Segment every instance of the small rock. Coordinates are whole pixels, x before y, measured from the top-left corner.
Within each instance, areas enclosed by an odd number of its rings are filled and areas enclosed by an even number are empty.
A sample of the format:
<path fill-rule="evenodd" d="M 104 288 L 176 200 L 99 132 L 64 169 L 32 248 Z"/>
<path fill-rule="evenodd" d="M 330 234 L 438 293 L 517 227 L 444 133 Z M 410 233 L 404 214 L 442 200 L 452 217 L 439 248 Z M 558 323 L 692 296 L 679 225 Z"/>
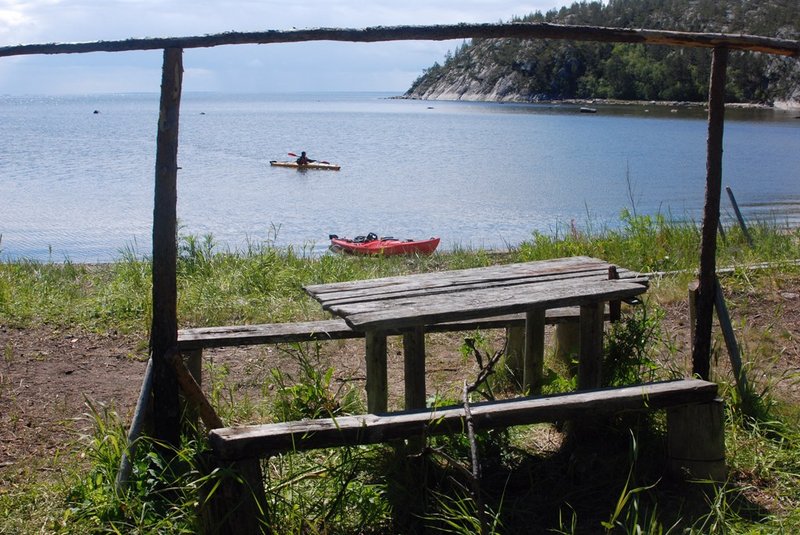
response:
<path fill-rule="evenodd" d="M 800 295 L 800 294 L 792 292 L 781 292 L 781 297 L 788 300 L 792 300 L 797 299 Z"/>

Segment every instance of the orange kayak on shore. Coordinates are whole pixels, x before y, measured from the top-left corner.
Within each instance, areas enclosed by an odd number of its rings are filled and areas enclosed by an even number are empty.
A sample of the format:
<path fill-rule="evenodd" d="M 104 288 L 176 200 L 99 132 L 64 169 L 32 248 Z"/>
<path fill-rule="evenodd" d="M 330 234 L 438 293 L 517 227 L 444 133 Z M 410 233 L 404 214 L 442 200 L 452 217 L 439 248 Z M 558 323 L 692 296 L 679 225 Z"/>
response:
<path fill-rule="evenodd" d="M 440 238 L 434 237 L 423 240 L 401 240 L 390 237 L 379 237 L 371 232 L 366 236 L 358 236 L 354 239 L 340 238 L 336 235 L 330 235 L 331 249 L 337 252 L 360 255 L 410 255 L 414 254 L 425 255 L 432 254 L 439 245 Z"/>

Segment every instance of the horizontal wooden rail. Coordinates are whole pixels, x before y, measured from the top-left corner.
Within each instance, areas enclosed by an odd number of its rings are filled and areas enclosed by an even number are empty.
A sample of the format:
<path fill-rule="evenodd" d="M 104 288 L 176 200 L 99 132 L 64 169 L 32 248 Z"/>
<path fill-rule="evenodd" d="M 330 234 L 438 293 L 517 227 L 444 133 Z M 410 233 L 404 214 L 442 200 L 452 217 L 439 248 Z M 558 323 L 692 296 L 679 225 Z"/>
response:
<path fill-rule="evenodd" d="M 800 41 L 755 36 L 714 33 L 702 33 L 641 29 L 630 29 L 538 23 L 499 23 L 414 26 L 372 27 L 359 29 L 337 28 L 323 28 L 282 31 L 274 30 L 255 32 L 227 32 L 214 35 L 161 38 L 134 38 L 122 40 L 75 43 L 55 43 L 19 45 L 0 47 L 0 57 L 41 54 L 60 54 L 146 50 L 174 48 L 188 49 L 243 44 L 267 44 L 315 41 L 376 42 L 406 40 L 449 40 L 479 38 L 553 39 L 583 41 L 633 43 L 689 47 L 722 48 L 753 51 L 800 58 Z"/>
<path fill-rule="evenodd" d="M 431 410 L 410 411 L 380 415 L 373 414 L 219 429 L 212 430 L 209 434 L 210 443 L 215 454 L 222 459 L 233 460 L 270 456 L 282 452 L 349 445 L 373 444 L 422 435 L 457 433 L 465 428 L 465 414 L 462 405 Z M 475 429 L 499 428 L 635 410 L 651 410 L 713 401 L 717 395 L 717 384 L 694 379 L 680 380 L 625 387 L 584 391 L 547 397 L 529 397 L 475 404 L 471 406 L 471 415 Z"/>
<path fill-rule="evenodd" d="M 183 329 L 178 332 L 178 346 L 180 350 L 187 351 L 206 348 L 269 344 L 364 338 L 365 332 L 353 330 L 342 319 L 333 319 L 307 322 L 208 327 Z M 453 332 L 483 329 L 525 326 L 525 314 L 510 314 L 496 317 L 430 325 L 425 327 L 425 332 Z M 577 306 L 546 310 L 546 322 L 551 325 L 579 321 L 580 313 Z M 392 335 L 405 334 L 400 330 L 386 333 Z"/>

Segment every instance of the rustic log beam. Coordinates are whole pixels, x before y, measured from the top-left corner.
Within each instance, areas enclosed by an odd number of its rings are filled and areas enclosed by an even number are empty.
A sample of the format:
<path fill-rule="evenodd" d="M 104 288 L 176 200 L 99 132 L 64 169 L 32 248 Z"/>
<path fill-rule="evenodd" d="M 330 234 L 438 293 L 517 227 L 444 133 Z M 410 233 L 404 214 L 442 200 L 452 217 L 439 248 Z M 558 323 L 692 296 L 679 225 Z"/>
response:
<path fill-rule="evenodd" d="M 712 68 L 709 90 L 709 104 L 707 150 L 707 174 L 704 212 L 701 233 L 701 241 L 700 264 L 695 307 L 696 311 L 693 351 L 693 374 L 707 381 L 710 375 L 711 333 L 716 292 L 716 239 L 719 221 L 721 189 L 724 119 L 724 98 L 728 52 L 727 48 L 715 48 L 713 53 Z"/>
<path fill-rule="evenodd" d="M 467 24 L 443 25 L 352 28 L 319 28 L 284 31 L 272 30 L 256 32 L 227 32 L 213 35 L 159 38 L 134 38 L 122 40 L 75 43 L 52 43 L 20 45 L 0 47 L 0 57 L 40 54 L 58 54 L 144 50 L 172 48 L 203 48 L 241 44 L 266 44 L 317 41 L 378 42 L 402 40 L 449 40 L 483 38 L 552 39 L 584 41 L 632 43 L 690 47 L 723 48 L 754 51 L 800 58 L 800 41 L 749 35 L 736 35 L 717 33 L 700 33 L 642 29 L 631 29 L 539 23 L 500 23 L 496 24 Z"/>
<path fill-rule="evenodd" d="M 153 227 L 152 321 L 151 326 L 150 350 L 153 360 L 153 377 L 154 421 L 155 438 L 167 445 L 178 447 L 180 436 L 180 417 L 178 384 L 174 370 L 168 360 L 170 352 L 177 347 L 177 286 L 176 277 L 177 245 L 176 241 L 177 223 L 176 213 L 177 199 L 177 163 L 179 112 L 183 73 L 182 50 L 177 47 L 164 50 L 164 55 L 159 118 L 158 122 Z"/>

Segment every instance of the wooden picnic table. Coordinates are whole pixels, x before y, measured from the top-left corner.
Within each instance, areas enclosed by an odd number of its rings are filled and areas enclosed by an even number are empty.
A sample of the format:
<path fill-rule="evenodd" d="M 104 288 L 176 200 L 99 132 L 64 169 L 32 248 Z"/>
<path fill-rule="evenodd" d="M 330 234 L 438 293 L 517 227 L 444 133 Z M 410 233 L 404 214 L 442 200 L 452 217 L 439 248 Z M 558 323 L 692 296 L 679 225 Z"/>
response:
<path fill-rule="evenodd" d="M 386 412 L 388 404 L 386 341 L 387 331 L 404 331 L 405 408 L 425 408 L 425 359 L 424 338 L 425 326 L 439 323 L 520 313 L 526 313 L 523 385 L 534 391 L 540 386 L 543 368 L 545 311 L 549 309 L 576 306 L 580 307 L 580 354 L 578 370 L 578 389 L 599 387 L 605 304 L 630 299 L 647 291 L 647 280 L 630 271 L 591 257 L 571 257 L 557 259 L 466 269 L 306 286 L 306 292 L 321 303 L 323 309 L 344 319 L 352 329 L 365 332 L 366 350 L 368 411 L 374 413 Z"/>

